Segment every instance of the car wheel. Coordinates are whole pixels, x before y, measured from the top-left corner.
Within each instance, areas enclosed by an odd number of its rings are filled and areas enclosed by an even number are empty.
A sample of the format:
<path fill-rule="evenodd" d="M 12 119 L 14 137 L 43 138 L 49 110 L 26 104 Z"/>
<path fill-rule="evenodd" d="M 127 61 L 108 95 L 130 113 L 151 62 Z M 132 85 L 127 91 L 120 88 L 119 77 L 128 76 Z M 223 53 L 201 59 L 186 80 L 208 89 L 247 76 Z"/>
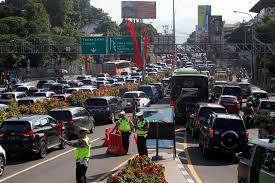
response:
<path fill-rule="evenodd" d="M 61 149 L 65 149 L 66 147 L 66 143 L 64 141 L 60 140 L 60 143 L 59 148 Z M 67 136 L 65 131 L 63 131 L 61 135 L 61 136 L 63 139 L 67 139 Z"/>
<path fill-rule="evenodd" d="M 1 177 L 4 173 L 5 160 L 1 155 L 0 157 L 0 175 Z"/>
<path fill-rule="evenodd" d="M 40 144 L 40 149 L 38 155 L 39 158 L 41 159 L 45 157 L 47 153 L 47 144 L 43 141 L 41 141 Z"/>

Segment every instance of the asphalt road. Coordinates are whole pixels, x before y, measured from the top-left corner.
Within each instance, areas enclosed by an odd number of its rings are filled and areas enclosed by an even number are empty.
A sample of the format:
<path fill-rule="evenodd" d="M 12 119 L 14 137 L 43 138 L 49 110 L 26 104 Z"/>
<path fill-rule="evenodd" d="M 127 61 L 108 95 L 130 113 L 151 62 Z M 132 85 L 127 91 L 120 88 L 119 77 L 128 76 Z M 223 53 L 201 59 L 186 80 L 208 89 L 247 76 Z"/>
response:
<path fill-rule="evenodd" d="M 0 178 L 0 182 L 15 183 L 47 183 L 51 182 L 56 183 L 75 183 L 75 164 L 73 156 L 73 148 L 68 147 L 64 150 L 57 150 L 59 149 L 50 150 L 45 158 L 40 160 L 36 160 L 23 154 L 18 157 L 9 159 L 5 170 L 5 174 Z M 176 134 L 177 148 L 177 154 L 185 167 L 194 177 L 198 176 L 203 182 L 210 183 L 232 183 L 236 182 L 236 170 L 238 159 L 234 157 L 227 157 L 223 155 L 215 154 L 209 159 L 204 159 L 202 156 L 201 149 L 199 149 L 197 141 L 195 141 L 188 135 L 186 148 L 184 153 L 185 132 L 184 127 L 178 125 Z M 111 156 L 106 154 L 106 148 L 101 146 L 103 145 L 105 134 L 105 128 L 115 126 L 113 125 L 107 125 L 103 126 L 97 126 L 95 132 L 89 136 L 92 142 L 93 141 L 91 150 L 92 154 L 92 158 L 89 164 L 89 168 L 87 172 L 87 175 L 89 182 L 99 182 L 115 169 L 117 169 L 122 163 L 127 162 L 128 159 L 137 154 L 137 149 L 132 139 L 131 141 L 130 148 L 128 155 L 124 156 Z M 151 105 L 151 107 L 162 107 L 169 106 L 169 99 L 165 99 L 158 104 Z M 249 133 L 255 138 L 257 138 L 257 130 L 253 130 Z M 190 170 L 190 166 L 193 167 L 194 171 Z M 189 156 L 186 156 L 186 151 L 188 152 Z"/>
<path fill-rule="evenodd" d="M 64 150 L 57 150 L 59 149 L 50 150 L 45 159 L 38 160 L 34 160 L 33 158 L 22 155 L 8 160 L 4 175 L 0 178 L 0 182 L 13 183 L 47 183 L 51 182 L 56 183 L 75 183 L 75 164 L 73 154 L 73 148 L 68 147 Z M 132 143 L 130 147 L 130 151 L 128 155 L 124 156 L 114 156 L 106 155 L 106 148 L 102 147 L 104 135 L 105 127 L 112 127 L 115 125 L 106 125 L 102 126 L 96 127 L 95 133 L 90 135 L 89 136 L 92 142 L 92 146 L 91 150 L 92 154 L 92 158 L 89 164 L 90 165 L 87 174 L 88 179 L 90 182 L 97 181 L 101 177 L 107 173 L 109 173 L 118 165 L 127 160 L 137 152 L 135 145 Z"/>

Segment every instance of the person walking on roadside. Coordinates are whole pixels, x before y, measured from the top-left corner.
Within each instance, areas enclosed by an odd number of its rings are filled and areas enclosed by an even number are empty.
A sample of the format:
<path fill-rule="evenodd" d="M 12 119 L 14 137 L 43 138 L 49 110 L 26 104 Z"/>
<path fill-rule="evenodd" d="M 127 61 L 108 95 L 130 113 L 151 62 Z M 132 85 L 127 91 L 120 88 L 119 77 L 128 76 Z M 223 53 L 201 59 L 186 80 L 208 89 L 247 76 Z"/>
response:
<path fill-rule="evenodd" d="M 137 136 L 137 145 L 139 156 L 144 155 L 148 156 L 148 152 L 146 142 L 146 140 L 149 128 L 149 122 L 146 118 L 145 120 L 144 117 L 143 112 L 140 112 L 136 114 L 137 118 L 138 118 L 137 123 L 135 127 Z"/>
<path fill-rule="evenodd" d="M 89 137 L 88 138 L 87 134 L 89 131 L 88 129 L 80 127 L 78 134 L 79 138 L 77 141 L 67 141 L 64 139 L 63 139 L 67 145 L 68 145 L 72 147 L 76 147 L 75 152 L 76 170 L 76 182 L 79 183 L 87 183 L 86 176 L 86 172 L 88 168 L 89 161 L 91 154 L 90 152 L 91 144 Z"/>
<path fill-rule="evenodd" d="M 115 127 L 112 131 L 112 133 L 113 133 L 115 129 L 116 129 L 121 132 L 122 139 L 123 143 L 123 146 L 126 152 L 125 152 L 127 155 L 129 148 L 129 138 L 131 134 L 131 132 L 133 129 L 133 125 L 129 118 L 126 117 L 126 113 L 123 111 L 119 113 L 119 119 Z"/>

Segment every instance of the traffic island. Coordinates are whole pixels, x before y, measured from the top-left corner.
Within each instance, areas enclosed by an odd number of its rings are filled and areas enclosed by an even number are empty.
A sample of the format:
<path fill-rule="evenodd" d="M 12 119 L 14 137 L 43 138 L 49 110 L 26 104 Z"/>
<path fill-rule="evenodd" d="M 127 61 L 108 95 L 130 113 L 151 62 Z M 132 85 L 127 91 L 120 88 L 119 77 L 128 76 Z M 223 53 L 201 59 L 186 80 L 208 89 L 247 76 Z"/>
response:
<path fill-rule="evenodd" d="M 125 169 L 123 169 L 114 175 L 110 176 L 107 180 L 107 183 L 116 183 L 121 182 L 119 183 L 127 182 L 131 182 L 144 183 L 142 182 L 151 183 L 167 183 L 165 176 L 165 168 L 162 164 L 158 164 L 154 162 L 149 158 L 146 156 L 136 156 L 136 157 L 128 161 L 128 163 Z"/>

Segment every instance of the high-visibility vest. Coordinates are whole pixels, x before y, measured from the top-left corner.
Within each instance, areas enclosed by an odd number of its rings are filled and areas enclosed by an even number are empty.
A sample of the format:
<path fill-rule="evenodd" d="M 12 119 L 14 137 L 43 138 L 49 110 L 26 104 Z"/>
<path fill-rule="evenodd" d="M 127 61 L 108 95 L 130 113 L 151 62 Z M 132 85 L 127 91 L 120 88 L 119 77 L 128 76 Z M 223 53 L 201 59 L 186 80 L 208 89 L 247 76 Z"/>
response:
<path fill-rule="evenodd" d="M 90 151 L 91 145 L 90 141 L 87 135 L 85 139 L 82 139 L 85 141 L 86 145 L 85 147 L 77 147 L 75 151 L 75 158 L 76 162 L 78 162 L 82 159 L 84 158 L 85 159 L 89 159 L 91 155 Z"/>
<path fill-rule="evenodd" d="M 140 119 L 137 123 L 137 127 L 136 132 L 137 136 L 147 136 L 148 132 L 148 129 L 143 129 L 144 125 L 147 123 L 149 123 L 149 121 L 145 119 L 144 118 L 141 122 Z"/>
<path fill-rule="evenodd" d="M 120 131 L 123 132 L 130 132 L 131 131 L 131 127 L 130 123 L 131 123 L 129 119 L 125 118 L 120 118 L 118 122 L 119 123 Z"/>

